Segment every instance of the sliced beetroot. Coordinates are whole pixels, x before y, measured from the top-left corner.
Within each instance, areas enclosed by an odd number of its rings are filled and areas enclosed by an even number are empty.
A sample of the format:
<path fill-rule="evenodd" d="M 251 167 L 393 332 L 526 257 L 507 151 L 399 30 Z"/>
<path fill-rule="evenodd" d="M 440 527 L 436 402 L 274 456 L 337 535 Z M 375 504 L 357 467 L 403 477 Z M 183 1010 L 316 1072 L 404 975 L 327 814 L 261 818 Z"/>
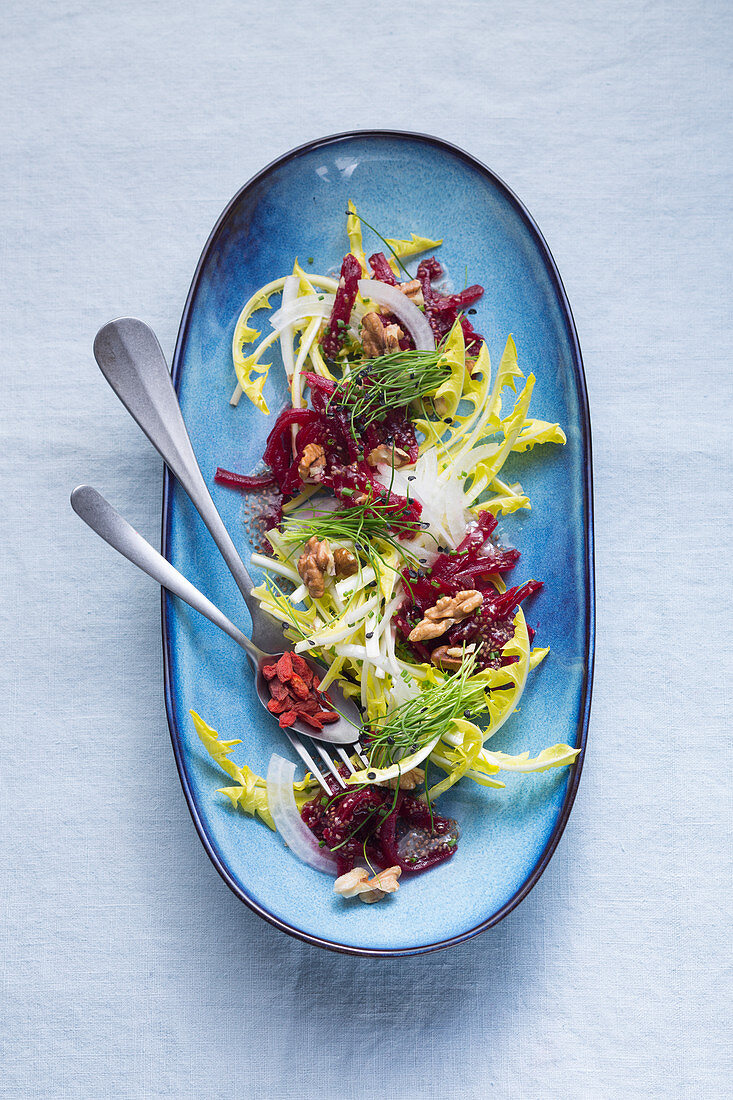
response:
<path fill-rule="evenodd" d="M 442 275 L 443 271 L 441 266 L 434 257 L 423 261 L 418 266 L 417 275 L 422 287 L 427 317 L 437 341 L 441 341 L 451 329 L 457 318 L 461 315 L 461 325 L 467 350 L 475 354 L 480 348 L 483 337 L 477 333 L 462 312 L 483 294 L 483 287 L 474 285 L 455 295 L 441 295 L 433 289 L 432 283 Z"/>
<path fill-rule="evenodd" d="M 431 300 L 435 295 L 431 283 L 441 278 L 443 274 L 443 270 L 442 266 L 434 256 L 421 261 L 417 270 L 417 278 L 422 282 L 423 278 L 427 278 L 428 284 L 428 294 Z"/>
<path fill-rule="evenodd" d="M 301 454 L 307 442 L 316 442 L 323 430 L 322 419 L 315 410 L 287 408 L 278 417 L 273 428 L 268 437 L 263 459 L 271 469 L 273 478 L 283 493 L 293 492 L 299 485 L 298 465 L 299 455 L 294 462 L 292 447 L 292 427 L 297 424 L 300 428 L 297 439 Z"/>
<path fill-rule="evenodd" d="M 394 810 L 383 821 L 378 834 L 384 860 L 387 864 L 400 866 L 405 873 L 420 873 L 452 857 L 456 851 L 458 836 L 457 824 L 452 820 L 430 812 L 426 804 L 417 799 L 408 797 L 399 792 Z"/>
<path fill-rule="evenodd" d="M 243 475 L 218 467 L 215 473 L 214 479 L 216 483 L 225 485 L 245 491 L 259 490 L 276 484 L 273 473 L 257 475 Z"/>
<path fill-rule="evenodd" d="M 397 280 L 384 253 L 378 252 L 369 257 L 369 263 L 373 273 L 374 279 L 392 285 L 397 285 Z"/>
<path fill-rule="evenodd" d="M 502 618 L 511 614 L 524 599 L 542 589 L 543 581 L 531 580 L 520 586 L 509 589 L 503 594 L 498 594 L 493 602 L 496 618 Z"/>
<path fill-rule="evenodd" d="M 534 580 L 499 594 L 489 579 L 491 574 L 506 572 L 515 566 L 521 556 L 516 549 L 507 550 L 487 542 L 496 525 L 496 520 L 489 512 L 483 512 L 479 519 L 455 550 L 440 554 L 430 569 L 416 571 L 404 569 L 401 576 L 408 596 L 395 615 L 396 626 L 409 649 L 422 661 L 430 661 L 432 650 L 437 646 L 447 645 L 454 647 L 479 642 L 478 665 L 482 668 L 498 668 L 502 663 L 500 650 L 514 635 L 513 613 L 521 601 L 543 586 Z M 454 625 L 440 638 L 424 643 L 407 641 L 410 631 L 423 619 L 425 613 L 442 596 L 474 589 L 480 591 L 483 597 L 483 604 L 466 619 Z"/>
<path fill-rule="evenodd" d="M 326 815 L 328 819 L 323 831 L 323 837 L 328 847 L 333 848 L 358 832 L 359 828 L 365 824 L 365 819 L 383 804 L 385 797 L 381 788 L 367 787 L 352 792 L 348 792 L 333 803 Z"/>
<path fill-rule="evenodd" d="M 479 578 L 492 574 L 508 572 L 515 566 L 521 556 L 518 550 L 502 550 L 495 546 L 493 549 L 472 563 L 458 567 L 459 571 L 447 575 L 457 590 L 464 590 L 473 588 Z"/>
<path fill-rule="evenodd" d="M 440 310 L 452 310 L 459 311 L 467 308 L 483 296 L 484 288 L 477 284 L 475 284 L 458 293 L 442 296 L 433 296 L 433 308 Z"/>
<path fill-rule="evenodd" d="M 461 315 L 460 320 L 461 327 L 463 332 L 465 349 L 470 354 L 478 355 L 485 338 L 479 333 L 478 333 L 465 315 Z"/>
<path fill-rule="evenodd" d="M 336 382 L 330 379 L 321 376 L 312 372 L 305 372 L 305 378 L 311 390 L 313 395 L 318 394 L 325 395 L 326 398 L 330 398 L 334 393 L 337 387 Z"/>
<path fill-rule="evenodd" d="M 496 527 L 498 522 L 495 516 L 488 510 L 480 512 L 475 526 L 471 528 L 456 549 L 456 553 L 460 554 L 466 550 L 479 551 L 488 537 L 492 534 Z"/>
<path fill-rule="evenodd" d="M 411 874 L 427 870 L 454 855 L 458 837 L 456 822 L 431 812 L 424 802 L 402 792 L 374 786 L 367 786 L 354 790 L 338 791 L 329 799 L 319 795 L 302 808 L 302 819 L 318 839 L 337 856 L 339 874 L 350 870 L 357 859 L 363 858 L 365 849 L 370 862 L 379 867 L 394 865 Z"/>
<path fill-rule="evenodd" d="M 341 348 L 358 292 L 358 282 L 362 275 L 361 264 L 353 254 L 349 253 L 343 259 L 338 287 L 331 313 L 322 342 L 323 353 L 328 357 L 335 358 Z"/>

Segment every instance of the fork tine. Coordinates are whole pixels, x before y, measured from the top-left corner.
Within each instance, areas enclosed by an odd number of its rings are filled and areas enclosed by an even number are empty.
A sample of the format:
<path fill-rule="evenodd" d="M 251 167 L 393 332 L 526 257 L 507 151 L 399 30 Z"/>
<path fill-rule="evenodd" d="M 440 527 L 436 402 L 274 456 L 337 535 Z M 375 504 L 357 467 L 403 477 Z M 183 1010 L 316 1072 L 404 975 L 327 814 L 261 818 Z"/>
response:
<path fill-rule="evenodd" d="M 339 772 L 335 763 L 329 756 L 322 744 L 316 741 L 311 742 L 328 769 L 335 779 L 339 786 L 345 789 L 346 785 L 343 778 Z"/>
<path fill-rule="evenodd" d="M 365 754 L 363 748 L 358 740 L 354 743 L 353 748 L 354 752 L 360 760 L 364 765 L 365 767 L 369 767 L 369 760 Z"/>
<path fill-rule="evenodd" d="M 315 763 L 312 757 L 303 744 L 299 737 L 286 727 L 283 731 L 294 749 L 314 777 L 326 792 L 330 795 L 331 791 L 324 776 Z"/>
<path fill-rule="evenodd" d="M 299 735 L 287 728 L 284 731 L 293 748 L 317 781 L 328 794 L 333 794 L 325 778 Z M 346 788 L 346 784 L 338 769 L 338 764 L 327 753 L 321 742 L 311 738 L 311 746 L 314 747 L 327 769 L 334 777 L 341 788 Z M 347 749 L 339 745 L 334 747 L 338 755 L 351 773 L 355 773 L 356 769 L 352 763 Z M 362 747 L 358 741 L 349 747 L 352 751 L 365 766 L 369 764 Z"/>
<path fill-rule="evenodd" d="M 339 745 L 336 748 L 337 753 L 346 766 L 352 774 L 356 771 L 347 752 L 343 747 Z"/>

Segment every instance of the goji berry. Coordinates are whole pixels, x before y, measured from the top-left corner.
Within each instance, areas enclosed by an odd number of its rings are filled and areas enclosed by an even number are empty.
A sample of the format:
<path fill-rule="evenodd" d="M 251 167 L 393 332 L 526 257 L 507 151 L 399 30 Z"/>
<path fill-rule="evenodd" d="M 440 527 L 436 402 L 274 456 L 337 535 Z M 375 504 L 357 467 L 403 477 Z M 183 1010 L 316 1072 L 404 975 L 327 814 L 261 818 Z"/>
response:
<path fill-rule="evenodd" d="M 274 664 L 270 665 L 264 665 L 262 668 L 262 673 L 265 678 L 270 681 L 276 677 L 277 673 L 277 666 Z"/>
<path fill-rule="evenodd" d="M 277 663 L 276 669 L 278 678 L 281 683 L 289 683 L 293 673 L 291 655 L 287 650 L 280 658 Z"/>
<path fill-rule="evenodd" d="M 297 673 L 293 672 L 292 677 L 288 685 L 293 694 L 300 699 L 307 699 L 310 695 L 309 689 L 304 681 Z"/>
<path fill-rule="evenodd" d="M 293 669 L 304 681 L 309 687 L 312 683 L 314 673 L 303 657 L 298 654 L 292 653 L 291 660 Z"/>
<path fill-rule="evenodd" d="M 269 682 L 269 689 L 271 696 L 275 699 L 285 699 L 289 698 L 289 694 L 287 686 L 279 681 L 279 679 L 275 679 Z"/>
<path fill-rule="evenodd" d="M 310 697 L 305 700 L 297 700 L 296 708 L 299 713 L 305 713 L 312 714 L 317 713 L 320 708 L 317 699 Z"/>
<path fill-rule="evenodd" d="M 267 703 L 267 709 L 273 714 L 278 715 L 288 710 L 290 705 L 289 700 L 280 700 L 273 698 Z"/>
<path fill-rule="evenodd" d="M 290 726 L 297 720 L 297 713 L 293 710 L 288 710 L 281 714 L 279 721 L 280 728 L 285 728 Z"/>
<path fill-rule="evenodd" d="M 322 710 L 317 715 L 323 723 L 332 723 L 338 721 L 340 717 L 338 713 L 334 711 Z"/>
<path fill-rule="evenodd" d="M 303 712 L 299 712 L 299 717 L 306 723 L 312 727 L 319 730 L 323 730 L 323 721 L 321 721 L 322 714 L 311 714 Z"/>

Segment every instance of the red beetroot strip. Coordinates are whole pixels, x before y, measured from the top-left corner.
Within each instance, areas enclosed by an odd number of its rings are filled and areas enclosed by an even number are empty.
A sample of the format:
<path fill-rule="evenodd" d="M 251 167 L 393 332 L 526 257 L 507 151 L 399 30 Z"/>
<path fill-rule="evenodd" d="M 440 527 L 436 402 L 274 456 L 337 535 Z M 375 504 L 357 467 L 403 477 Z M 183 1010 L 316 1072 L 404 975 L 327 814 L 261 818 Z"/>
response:
<path fill-rule="evenodd" d="M 323 353 L 333 359 L 341 349 L 358 291 L 358 282 L 362 275 L 361 264 L 353 254 L 349 253 L 343 259 L 338 287 L 331 313 L 322 342 Z"/>
<path fill-rule="evenodd" d="M 351 870 L 356 860 L 366 855 L 372 863 L 382 867 L 398 865 L 405 873 L 419 873 L 448 859 L 455 853 L 457 842 L 457 827 L 454 821 L 432 813 L 424 801 L 387 788 L 369 786 L 345 792 L 339 792 L 334 781 L 330 800 L 321 795 L 304 805 L 301 817 L 318 839 L 337 856 L 337 871 L 339 875 Z M 406 833 L 410 834 L 412 842 L 408 850 L 399 842 Z"/>
<path fill-rule="evenodd" d="M 312 409 L 286 409 L 279 416 L 269 436 L 263 458 L 271 469 L 273 478 L 285 495 L 300 490 L 301 481 L 298 467 L 307 445 L 313 443 L 323 446 L 326 462 L 320 483 L 334 492 L 344 507 L 350 507 L 363 493 L 369 495 L 380 507 L 382 514 L 394 513 L 396 519 L 413 523 L 419 522 L 422 507 L 416 502 L 387 491 L 377 479 L 377 471 L 366 462 L 366 455 L 382 442 L 405 449 L 413 462 L 417 459 L 418 445 L 413 426 L 407 418 L 404 409 L 390 410 L 382 420 L 363 431 L 358 445 L 352 434 L 350 414 L 347 406 L 339 402 L 334 382 L 308 372 L 306 379 L 311 389 Z M 296 453 L 293 458 L 291 426 L 299 424 Z M 406 530 L 403 537 L 409 537 L 412 532 Z"/>
<path fill-rule="evenodd" d="M 245 491 L 251 491 L 269 487 L 276 484 L 274 474 L 250 475 L 243 475 L 221 468 L 217 468 L 214 479 L 216 483 L 225 485 Z"/>
<path fill-rule="evenodd" d="M 418 265 L 417 276 L 421 284 L 425 303 L 426 315 L 436 338 L 436 342 L 440 342 L 450 330 L 460 314 L 460 322 L 464 335 L 466 350 L 477 355 L 484 337 L 477 333 L 463 312 L 483 295 L 485 289 L 479 285 L 473 285 L 458 294 L 440 295 L 433 288 L 432 283 L 443 275 L 442 265 L 432 256 Z"/>
<path fill-rule="evenodd" d="M 322 730 L 324 725 L 337 721 L 339 715 L 327 706 L 332 702 L 328 693 L 319 691 L 319 679 L 301 655 L 286 651 L 275 664 L 263 666 L 262 671 L 267 682 L 271 697 L 267 710 L 279 717 L 280 728 L 290 727 L 299 719 L 317 730 Z"/>
<path fill-rule="evenodd" d="M 369 257 L 369 263 L 375 279 L 386 283 L 390 285 L 397 285 L 397 280 L 384 253 L 376 253 Z"/>
<path fill-rule="evenodd" d="M 486 542 L 498 523 L 490 512 L 481 512 L 477 523 L 455 550 L 441 555 L 430 569 L 403 570 L 402 576 L 408 597 L 395 614 L 395 622 L 407 645 L 420 660 L 429 662 L 432 650 L 438 645 L 459 646 L 472 643 L 482 643 L 478 658 L 479 668 L 496 667 L 513 662 L 515 658 L 502 657 L 499 651 L 514 635 L 513 615 L 518 604 L 527 597 L 542 588 L 542 582 L 531 580 L 502 594 L 497 592 L 489 579 L 490 574 L 509 572 L 516 565 L 521 554 L 515 549 L 507 550 Z M 445 634 L 434 640 L 423 642 L 408 642 L 407 636 L 442 595 L 453 595 L 469 588 L 483 593 L 483 603 L 471 616 L 451 627 Z"/>

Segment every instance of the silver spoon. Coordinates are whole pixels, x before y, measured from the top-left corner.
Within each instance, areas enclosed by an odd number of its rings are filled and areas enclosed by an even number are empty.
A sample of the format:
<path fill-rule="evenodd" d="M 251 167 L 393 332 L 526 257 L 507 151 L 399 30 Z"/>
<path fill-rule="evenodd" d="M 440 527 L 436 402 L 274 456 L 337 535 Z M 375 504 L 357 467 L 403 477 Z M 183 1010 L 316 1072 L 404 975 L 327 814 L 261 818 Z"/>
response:
<path fill-rule="evenodd" d="M 248 609 L 252 621 L 251 643 L 272 662 L 283 652 L 282 624 L 264 612 L 251 592 L 253 583 L 214 504 L 196 459 L 164 355 L 155 334 L 144 322 L 135 318 L 121 318 L 104 325 L 98 332 L 94 342 L 94 354 L 101 371 L 113 390 L 149 439 L 189 497 L 211 534 L 237 584 Z M 318 731 L 308 728 L 301 722 L 296 728 L 319 739 L 343 744 L 355 741 L 361 721 L 357 707 L 334 686 L 338 699 L 337 710 L 348 719 Z"/>
<path fill-rule="evenodd" d="M 163 352 L 153 331 L 143 322 L 134 318 L 121 318 L 104 325 L 98 332 L 94 342 L 94 354 L 102 373 L 118 397 L 161 456 L 194 505 L 211 534 L 238 586 L 249 612 L 252 623 L 251 641 L 262 650 L 273 653 L 283 650 L 282 625 L 262 611 L 256 598 L 251 595 L 253 583 L 213 502 L 194 453 Z"/>
<path fill-rule="evenodd" d="M 72 508 L 88 526 L 117 551 L 170 592 L 184 601 L 231 637 L 245 651 L 255 673 L 256 690 L 260 701 L 265 708 L 271 699 L 267 681 L 262 672 L 263 665 L 275 663 L 284 650 L 273 653 L 263 651 L 244 634 L 205 596 L 139 534 L 109 503 L 96 489 L 86 484 L 75 488 L 71 495 Z M 346 698 L 335 683 L 329 689 L 334 709 L 341 715 L 340 719 L 318 731 L 299 720 L 290 728 L 313 739 L 341 745 L 357 743 L 361 722 L 358 710 L 353 701 Z M 324 670 L 314 662 L 304 657 L 319 676 Z"/>

